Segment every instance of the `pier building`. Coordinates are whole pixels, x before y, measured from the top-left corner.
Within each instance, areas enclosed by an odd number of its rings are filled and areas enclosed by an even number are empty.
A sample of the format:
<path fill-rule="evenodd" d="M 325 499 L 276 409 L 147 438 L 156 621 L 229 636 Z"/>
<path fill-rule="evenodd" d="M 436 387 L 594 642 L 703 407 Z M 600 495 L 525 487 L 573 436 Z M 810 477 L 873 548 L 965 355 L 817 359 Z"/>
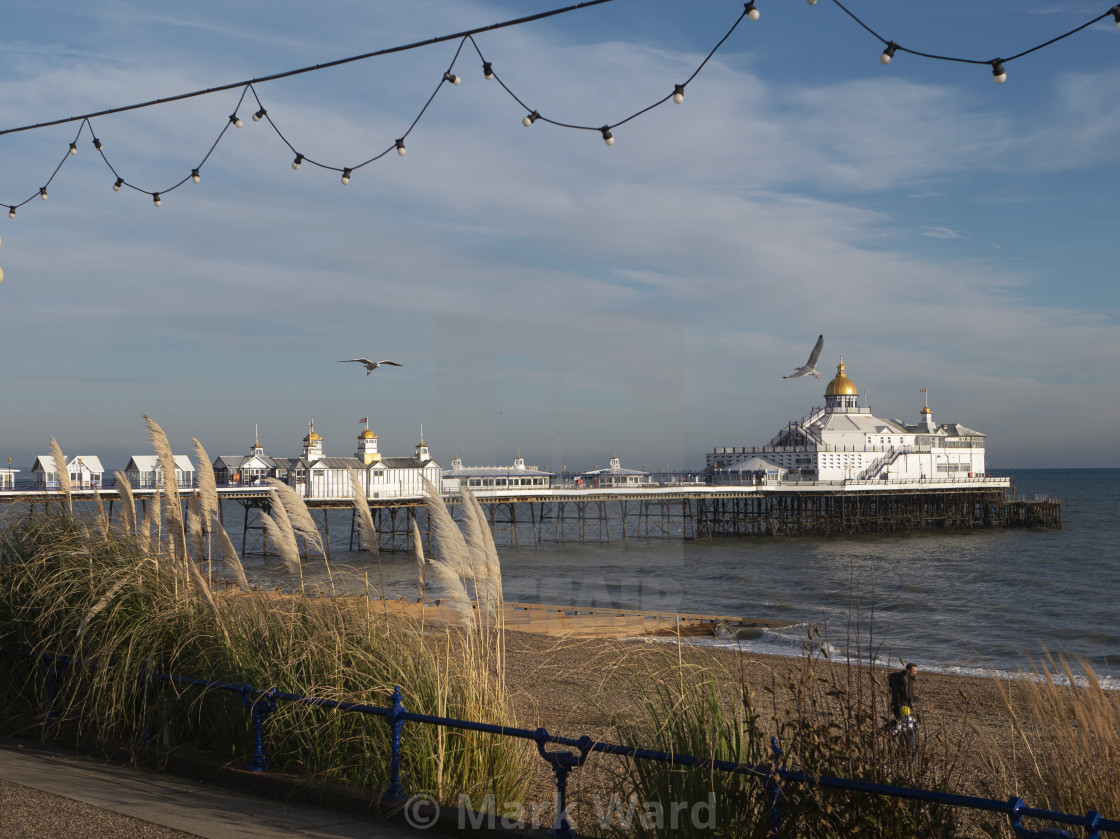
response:
<path fill-rule="evenodd" d="M 985 475 L 985 435 L 958 423 L 936 424 L 927 397 L 916 422 L 910 424 L 901 419 L 885 419 L 873 415 L 870 408 L 858 406 L 858 387 L 848 378 L 842 357 L 835 376 L 826 387 L 824 408 L 814 408 L 807 415 L 783 428 L 763 447 L 717 447 L 707 455 L 707 467 L 720 476 L 751 470 L 751 462 L 759 458 L 805 480 L 824 482 L 850 481 L 963 482 Z"/>
<path fill-rule="evenodd" d="M 442 472 L 444 491 L 455 492 L 463 485 L 473 491 L 507 489 L 543 489 L 551 486 L 555 474 L 534 466 L 527 466 L 519 451 L 511 466 L 463 466 L 461 458 L 456 456 L 452 459 L 451 468 Z"/>
<path fill-rule="evenodd" d="M 87 488 L 96 489 L 102 487 L 103 468 L 97 456 L 85 455 L 71 458 L 67 462 L 67 473 L 72 488 Z M 41 455 L 36 458 L 31 470 L 33 485 L 40 489 L 56 488 L 60 486 L 59 477 L 53 455 Z"/>
<path fill-rule="evenodd" d="M 287 466 L 291 459 L 283 459 L 283 465 L 279 464 L 278 460 L 267 455 L 259 440 L 259 434 L 256 433 L 254 442 L 247 455 L 221 455 L 213 462 L 212 467 L 217 484 L 232 486 L 254 486 L 259 485 L 268 478 L 273 477 L 283 480 L 287 475 Z"/>
<path fill-rule="evenodd" d="M 313 420 L 309 425 L 308 434 L 304 437 L 301 455 L 291 463 L 286 480 L 301 496 L 322 499 L 335 498 L 344 499 L 354 497 L 350 476 L 351 470 L 356 474 L 367 499 L 383 498 L 423 497 L 423 479 L 428 479 L 439 491 L 442 483 L 442 469 L 432 458 L 422 436 L 412 457 L 385 457 L 379 452 L 377 435 L 369 428 L 368 420 L 364 420 L 365 428 L 358 438 L 357 452 L 351 457 L 334 457 L 324 455 L 323 439 L 314 429 Z"/>
<path fill-rule="evenodd" d="M 158 456 L 153 455 L 134 455 L 129 460 L 124 471 L 132 488 L 152 488 L 163 485 L 164 479 Z M 191 488 L 195 486 L 195 470 L 192 462 L 187 455 L 173 455 L 175 470 L 176 486 L 183 488 Z"/>
<path fill-rule="evenodd" d="M 595 469 L 579 474 L 579 479 L 584 485 L 596 487 L 631 487 L 646 486 L 651 483 L 650 472 L 623 468 L 617 455 L 612 455 L 608 468 Z"/>

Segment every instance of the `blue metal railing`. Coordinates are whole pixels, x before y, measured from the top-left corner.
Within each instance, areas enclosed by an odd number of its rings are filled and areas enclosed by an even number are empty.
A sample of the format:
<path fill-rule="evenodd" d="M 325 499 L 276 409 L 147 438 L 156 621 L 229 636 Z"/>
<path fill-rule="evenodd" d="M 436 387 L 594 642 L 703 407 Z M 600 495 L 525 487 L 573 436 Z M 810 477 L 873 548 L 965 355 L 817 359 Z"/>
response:
<path fill-rule="evenodd" d="M 771 738 L 772 763 L 753 765 L 596 741 L 585 735 L 577 738 L 551 734 L 544 727 L 533 730 L 409 712 L 404 708 L 400 686 L 394 688 L 391 705 L 387 707 L 295 694 L 269 688 L 152 672 L 150 661 L 146 670 L 141 740 L 150 740 L 146 728 L 154 681 L 237 693 L 250 713 L 254 748 L 244 768 L 257 772 L 267 770 L 263 734 L 265 721 L 281 701 L 383 717 L 390 727 L 391 739 L 389 785 L 381 796 L 387 802 L 404 802 L 407 797 L 399 776 L 403 725 L 409 722 L 460 729 L 532 741 L 555 775 L 557 792 L 556 815 L 551 837 L 569 839 L 574 836 L 567 814 L 566 797 L 568 774 L 583 764 L 591 752 L 753 776 L 765 781 L 769 808 L 769 835 L 777 839 L 781 824 L 781 788 L 787 783 L 813 785 L 830 789 L 1005 814 L 1016 836 L 1032 839 L 1072 837 L 1062 829 L 1030 830 L 1021 824 L 1025 817 L 1085 829 L 1087 839 L 1097 839 L 1105 832 L 1120 835 L 1120 820 L 1107 819 L 1094 810 L 1080 816 L 1030 807 L 1020 797 L 1012 796 L 1007 801 L 849 779 L 814 775 L 782 767 L 778 738 Z M 58 681 L 70 665 L 100 666 L 68 656 L 4 648 L 0 652 L 37 660 L 48 685 L 47 722 L 57 720 Z M 567 748 L 549 751 L 548 744 Z"/>

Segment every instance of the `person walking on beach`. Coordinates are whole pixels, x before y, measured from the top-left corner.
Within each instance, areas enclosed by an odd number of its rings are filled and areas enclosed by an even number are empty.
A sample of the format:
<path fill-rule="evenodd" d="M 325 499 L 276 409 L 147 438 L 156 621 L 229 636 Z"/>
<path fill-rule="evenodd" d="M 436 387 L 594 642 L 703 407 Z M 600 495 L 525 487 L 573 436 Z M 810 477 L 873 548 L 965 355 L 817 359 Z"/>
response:
<path fill-rule="evenodd" d="M 903 670 L 892 673 L 889 679 L 891 710 L 895 720 L 900 720 L 904 716 L 914 716 L 918 697 L 917 688 L 917 677 L 918 667 L 916 663 L 907 663 Z"/>
<path fill-rule="evenodd" d="M 918 725 L 915 708 L 918 699 L 917 686 L 917 664 L 910 662 L 902 670 L 891 673 L 888 679 L 891 711 L 894 718 L 893 722 L 888 724 L 890 734 L 902 743 L 908 745 L 911 758 L 916 755 L 918 747 Z"/>

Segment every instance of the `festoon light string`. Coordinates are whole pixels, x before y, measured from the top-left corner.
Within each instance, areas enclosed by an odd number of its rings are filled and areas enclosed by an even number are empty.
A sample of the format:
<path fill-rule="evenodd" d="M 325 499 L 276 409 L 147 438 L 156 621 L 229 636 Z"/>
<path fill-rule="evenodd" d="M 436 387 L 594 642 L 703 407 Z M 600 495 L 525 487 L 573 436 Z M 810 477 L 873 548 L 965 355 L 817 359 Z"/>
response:
<path fill-rule="evenodd" d="M 599 133 L 607 146 L 614 143 L 613 129 L 627 123 L 670 100 L 678 104 L 683 102 L 685 90 L 746 17 L 754 22 L 761 17 L 755 0 L 744 3 L 740 15 L 689 77 L 660 99 L 619 120 L 598 126 L 571 123 L 546 117 L 539 110 L 530 108 L 496 72 L 476 41 L 474 35 L 603 4 L 614 0 L 588 0 L 578 4 L 469 30 L 248 80 L 73 117 L 1 130 L 0 136 L 78 121 L 79 129 L 69 148 L 42 187 L 21 202 L 7 203 L 10 218 L 16 218 L 16 210 L 38 197 L 46 201 L 49 187 L 69 157 L 76 155 L 82 134 L 88 129 L 95 148 L 115 178 L 113 189 L 118 191 L 125 187 L 151 197 L 155 206 L 161 206 L 163 197 L 189 181 L 200 183 L 202 169 L 228 131 L 243 126 L 239 111 L 250 93 L 257 106 L 252 121 L 266 121 L 293 154 L 292 169 L 297 170 L 305 163 L 323 169 L 341 173 L 341 184 L 348 184 L 354 172 L 379 160 L 395 150 L 400 157 L 406 154 L 405 140 L 415 128 L 445 84 L 459 85 L 462 78 L 453 72 L 468 41 L 482 63 L 483 78 L 496 81 L 506 93 L 526 111 L 522 122 L 527 127 L 541 121 L 557 127 Z M 382 151 L 352 166 L 340 166 L 321 162 L 301 152 L 286 137 L 263 104 L 255 86 L 261 83 L 456 39 L 460 41 L 449 66 L 443 73 L 432 93 L 404 132 Z M 170 186 L 157 190 L 150 190 L 128 182 L 110 160 L 92 122 L 94 118 L 239 88 L 241 92 L 236 105 L 203 158 L 188 174 Z M 898 51 L 929 59 L 990 66 L 996 82 L 1006 81 L 1005 65 L 1077 33 L 1110 16 L 1120 25 L 1120 4 L 1072 30 L 1008 57 L 982 60 L 934 54 L 908 48 L 879 34 L 839 0 L 829 0 L 886 47 L 879 59 L 886 66 Z M 806 0 L 811 7 L 820 0 Z"/>
<path fill-rule="evenodd" d="M 1004 58 L 980 60 L 929 53 L 908 48 L 882 36 L 849 9 L 839 0 L 830 0 L 853 20 L 882 43 L 885 48 L 880 57 L 881 64 L 886 65 L 890 63 L 896 53 L 900 52 L 935 60 L 989 66 L 995 82 L 1002 84 L 1007 80 L 1005 65 L 1009 63 L 1067 38 L 1111 16 L 1120 29 L 1120 4 L 1116 5 L 1094 18 L 1075 28 L 1035 46 Z M 806 0 L 810 6 L 815 6 L 819 0 Z"/>

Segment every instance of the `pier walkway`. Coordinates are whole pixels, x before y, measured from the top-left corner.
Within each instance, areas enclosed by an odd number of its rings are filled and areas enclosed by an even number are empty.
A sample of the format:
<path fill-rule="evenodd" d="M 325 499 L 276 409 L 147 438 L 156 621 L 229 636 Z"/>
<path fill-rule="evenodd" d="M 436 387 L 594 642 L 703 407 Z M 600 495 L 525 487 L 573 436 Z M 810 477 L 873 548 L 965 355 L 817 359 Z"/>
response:
<path fill-rule="evenodd" d="M 824 536 L 927 531 L 963 531 L 986 528 L 1019 527 L 1062 528 L 1061 502 L 1052 498 L 1018 499 L 1010 478 L 984 475 L 950 480 L 875 480 L 811 481 L 768 480 L 743 484 L 707 483 L 701 474 L 680 477 L 679 481 L 625 488 L 572 486 L 471 488 L 486 511 L 496 543 L 515 547 L 536 546 L 543 542 L 608 542 L 650 538 L 705 539 L 721 536 Z M 413 521 L 430 547 L 430 530 L 424 497 L 395 495 L 368 498 L 382 551 L 412 551 Z M 269 552 L 259 519 L 270 511 L 274 492 L 266 486 L 217 487 L 223 526 L 226 522 L 224 508 L 228 502 L 243 508 L 236 520 L 241 529 L 242 552 Z M 349 530 L 350 551 L 360 548 L 352 497 L 312 497 L 303 499 L 320 520 L 330 558 L 332 518 Z M 57 504 L 65 501 L 58 489 L 0 490 L 0 503 Z M 110 515 L 120 496 L 114 487 L 72 489 L 73 502 L 107 501 Z M 132 489 L 134 498 L 145 506 L 156 488 Z M 442 497 L 455 515 L 461 500 L 456 492 Z M 192 487 L 180 487 L 182 497 L 194 492 Z"/>
<path fill-rule="evenodd" d="M 285 791 L 273 778 L 261 778 L 254 794 L 254 773 L 240 772 L 239 784 L 205 782 L 182 776 L 110 763 L 28 740 L 0 739 L 0 836 L 4 839 L 54 839 L 59 836 L 107 839 L 171 839 L 188 836 L 216 839 L 274 839 L 279 836 L 313 839 L 414 839 L 434 833 L 286 800 Z"/>

